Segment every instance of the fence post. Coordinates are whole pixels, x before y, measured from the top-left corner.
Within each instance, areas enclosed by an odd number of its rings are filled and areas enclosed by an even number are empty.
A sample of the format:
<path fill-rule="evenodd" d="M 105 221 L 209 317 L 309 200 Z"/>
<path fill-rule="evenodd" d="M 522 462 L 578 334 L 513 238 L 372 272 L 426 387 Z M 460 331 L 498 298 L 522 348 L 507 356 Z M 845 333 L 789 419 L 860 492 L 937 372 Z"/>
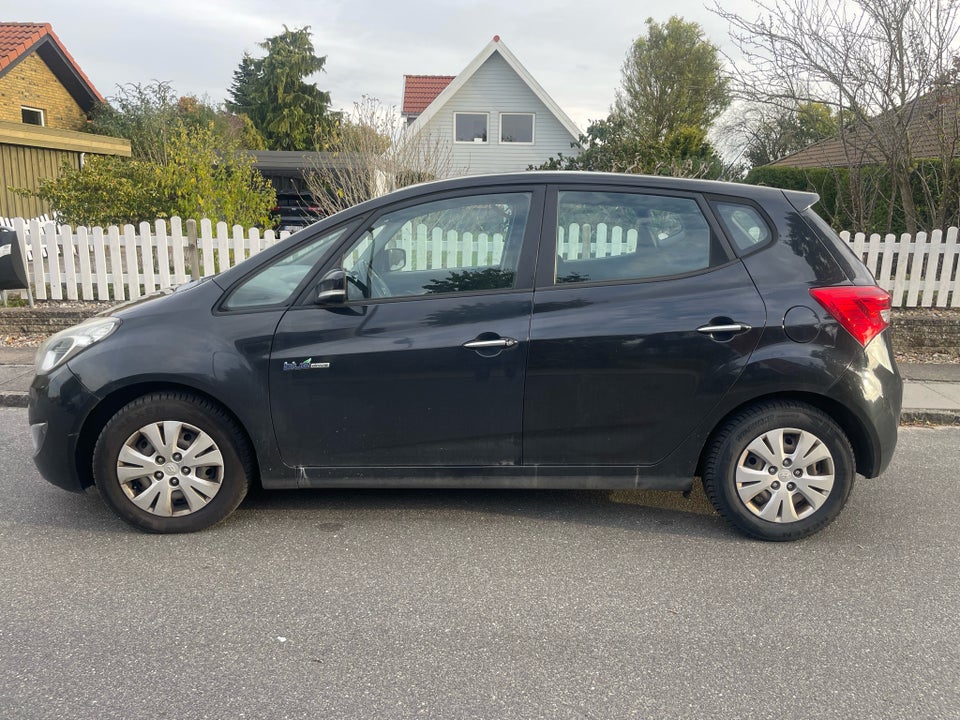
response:
<path fill-rule="evenodd" d="M 198 280 L 200 277 L 199 258 L 196 220 L 189 218 L 186 222 L 187 240 L 187 254 L 189 259 L 191 280 Z"/>

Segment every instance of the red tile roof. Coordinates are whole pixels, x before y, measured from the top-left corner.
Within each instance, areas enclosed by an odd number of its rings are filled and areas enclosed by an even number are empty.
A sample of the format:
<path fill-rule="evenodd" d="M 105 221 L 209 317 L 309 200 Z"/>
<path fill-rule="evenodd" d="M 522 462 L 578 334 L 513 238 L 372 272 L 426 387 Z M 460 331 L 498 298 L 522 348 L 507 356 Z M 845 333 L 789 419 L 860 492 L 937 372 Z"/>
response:
<path fill-rule="evenodd" d="M 46 39 L 62 54 L 64 60 L 69 64 L 90 93 L 101 102 L 103 98 L 80 68 L 76 62 L 53 31 L 50 23 L 34 23 L 0 22 L 0 74 L 26 54 L 40 42 Z"/>
<path fill-rule="evenodd" d="M 402 107 L 402 115 L 418 115 L 454 80 L 455 76 L 425 75 L 404 75 L 404 89 Z"/>

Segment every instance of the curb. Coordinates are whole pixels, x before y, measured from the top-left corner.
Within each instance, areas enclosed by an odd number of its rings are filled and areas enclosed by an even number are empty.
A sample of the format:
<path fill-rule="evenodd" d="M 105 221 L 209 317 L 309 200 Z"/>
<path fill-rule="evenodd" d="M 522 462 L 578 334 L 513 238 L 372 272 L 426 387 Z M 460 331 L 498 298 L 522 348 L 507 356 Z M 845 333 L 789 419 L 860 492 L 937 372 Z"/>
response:
<path fill-rule="evenodd" d="M 0 407 L 27 407 L 29 395 L 27 392 L 11 391 L 0 391 Z"/>
<path fill-rule="evenodd" d="M 942 410 L 930 410 L 914 409 L 902 411 L 900 418 L 900 425 L 926 425 L 955 426 L 960 425 L 960 411 Z"/>

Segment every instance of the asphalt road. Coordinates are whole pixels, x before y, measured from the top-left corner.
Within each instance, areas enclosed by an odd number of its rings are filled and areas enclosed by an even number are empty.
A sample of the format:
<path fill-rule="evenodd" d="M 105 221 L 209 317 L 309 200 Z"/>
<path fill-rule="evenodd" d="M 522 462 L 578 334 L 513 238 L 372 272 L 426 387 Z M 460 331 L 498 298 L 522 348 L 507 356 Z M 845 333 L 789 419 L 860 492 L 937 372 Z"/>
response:
<path fill-rule="evenodd" d="M 642 492 L 476 491 L 324 491 L 265 493 L 246 502 L 231 520 L 208 532 L 185 536 L 147 536 L 129 529 L 110 514 L 95 493 L 71 495 L 43 482 L 32 468 L 25 410 L 0 409 L 0 718 L 645 718 L 960 718 L 960 554 L 957 549 L 960 429 L 904 428 L 895 464 L 881 480 L 859 482 L 842 517 L 824 533 L 800 543 L 778 545 L 746 540 L 728 530 L 702 498 Z"/>

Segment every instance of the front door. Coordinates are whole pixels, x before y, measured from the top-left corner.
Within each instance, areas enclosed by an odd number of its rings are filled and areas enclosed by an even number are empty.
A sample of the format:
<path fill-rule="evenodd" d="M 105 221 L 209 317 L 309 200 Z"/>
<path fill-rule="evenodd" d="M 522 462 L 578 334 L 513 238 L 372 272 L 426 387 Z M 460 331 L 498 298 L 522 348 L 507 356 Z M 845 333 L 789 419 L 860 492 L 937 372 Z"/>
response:
<path fill-rule="evenodd" d="M 467 466 L 520 464 L 524 369 L 529 345 L 533 269 L 543 191 L 525 188 L 443 197 L 385 211 L 362 228 L 334 263 L 347 272 L 347 302 L 333 305 L 303 304 L 286 312 L 277 330 L 272 351 L 270 384 L 273 419 L 284 463 L 295 467 Z"/>

